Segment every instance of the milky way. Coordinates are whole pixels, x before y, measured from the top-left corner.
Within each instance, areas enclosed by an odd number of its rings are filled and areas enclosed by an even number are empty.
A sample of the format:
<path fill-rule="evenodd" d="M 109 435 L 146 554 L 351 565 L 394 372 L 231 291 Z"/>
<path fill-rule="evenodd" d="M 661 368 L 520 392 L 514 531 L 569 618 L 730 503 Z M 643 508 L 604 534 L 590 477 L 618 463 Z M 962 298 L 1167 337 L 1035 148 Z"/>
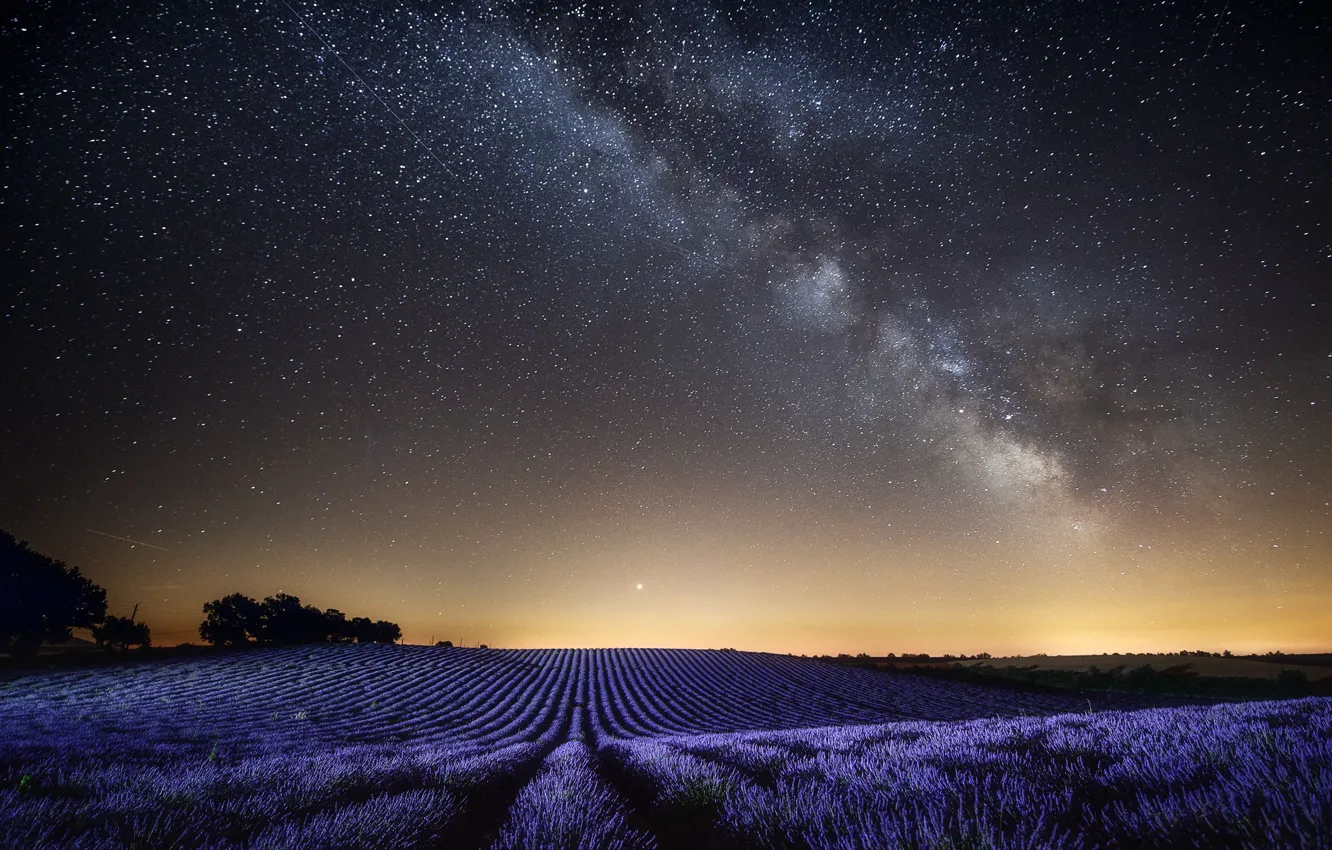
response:
<path fill-rule="evenodd" d="M 308 601 L 396 618 L 414 641 L 440 636 L 510 645 L 728 645 L 798 651 L 1326 646 L 1332 633 L 1316 612 L 1332 600 L 1332 313 L 1320 286 L 1332 277 L 1329 19 L 1311 4 L 869 4 L 774 14 L 761 5 L 546 6 L 275 2 L 28 7 L 4 23 L 3 293 L 5 386 L 0 524 L 107 585 L 113 610 L 139 602 L 165 641 L 186 640 L 203 602 L 225 592 L 295 592 Z"/>

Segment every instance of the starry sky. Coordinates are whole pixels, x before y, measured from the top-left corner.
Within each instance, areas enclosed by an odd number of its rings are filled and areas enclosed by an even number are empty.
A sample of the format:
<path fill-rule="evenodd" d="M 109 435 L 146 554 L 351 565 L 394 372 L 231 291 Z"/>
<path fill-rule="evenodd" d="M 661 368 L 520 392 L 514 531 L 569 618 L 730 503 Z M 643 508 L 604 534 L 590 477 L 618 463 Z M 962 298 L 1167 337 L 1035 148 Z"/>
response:
<path fill-rule="evenodd" d="M 1332 649 L 1332 445 L 1332 131 L 1331 16 L 1322 2 L 925 2 L 818 4 L 773 11 L 768 3 L 219 2 L 26 3 L 0 24 L 3 131 L 0 267 L 0 526 L 107 587 L 112 614 L 139 607 L 159 644 L 193 639 L 203 602 L 228 593 L 295 593 L 308 603 L 401 622 L 407 639 L 507 646 L 726 646 L 788 653 Z"/>

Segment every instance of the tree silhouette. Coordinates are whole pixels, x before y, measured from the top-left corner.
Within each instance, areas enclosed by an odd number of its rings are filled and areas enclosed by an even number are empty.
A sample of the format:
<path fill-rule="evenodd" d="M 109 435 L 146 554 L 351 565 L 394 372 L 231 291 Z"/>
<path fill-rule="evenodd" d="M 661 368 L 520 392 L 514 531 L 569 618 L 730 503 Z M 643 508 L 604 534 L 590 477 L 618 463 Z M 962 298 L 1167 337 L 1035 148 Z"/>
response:
<path fill-rule="evenodd" d="M 261 606 L 258 638 L 261 642 L 288 645 L 327 642 L 333 637 L 334 629 L 329 617 L 315 606 L 301 604 L 299 597 L 282 593 L 265 599 Z"/>
<path fill-rule="evenodd" d="M 303 605 L 298 597 L 283 593 L 267 597 L 262 603 L 238 593 L 207 603 L 204 607 L 205 619 L 199 628 L 200 637 L 206 642 L 218 646 L 237 646 L 251 643 L 289 645 L 330 642 L 393 643 L 402 638 L 398 624 L 386 621 L 375 621 L 362 617 L 348 619 L 344 613 L 336 609 L 321 610 L 313 605 Z"/>
<path fill-rule="evenodd" d="M 253 642 L 260 633 L 261 606 L 257 601 L 238 592 L 207 603 L 203 607 L 205 618 L 199 628 L 200 637 L 204 642 L 217 646 L 239 646 Z"/>
<path fill-rule="evenodd" d="M 361 617 L 355 617 L 350 622 L 350 631 L 353 639 L 358 643 L 373 643 L 374 627 L 373 623 L 369 618 Z"/>
<path fill-rule="evenodd" d="M 355 637 L 351 623 L 342 611 L 330 608 L 322 613 L 327 623 L 328 640 L 332 642 L 348 642 L 353 641 Z"/>
<path fill-rule="evenodd" d="M 377 643 L 395 643 L 400 640 L 402 636 L 400 627 L 395 623 L 381 620 L 374 622 L 372 634 L 370 642 Z"/>
<path fill-rule="evenodd" d="M 97 643 L 107 649 L 118 648 L 126 651 L 130 646 L 147 647 L 151 645 L 150 629 L 146 623 L 137 622 L 131 617 L 108 616 L 103 623 L 92 628 L 92 634 Z"/>
<path fill-rule="evenodd" d="M 28 548 L 26 541 L 19 541 L 10 533 L 0 530 L 0 650 L 12 650 L 15 654 L 32 655 L 42 643 L 65 641 L 72 637 L 72 629 L 90 627 L 104 620 L 106 606 L 106 591 L 80 574 L 79 567 L 68 567 L 61 561 L 54 560 Z"/>
<path fill-rule="evenodd" d="M 359 617 L 351 619 L 352 632 L 357 643 L 394 643 L 401 638 L 401 630 L 397 624 L 386 621 L 372 621 L 368 618 Z"/>

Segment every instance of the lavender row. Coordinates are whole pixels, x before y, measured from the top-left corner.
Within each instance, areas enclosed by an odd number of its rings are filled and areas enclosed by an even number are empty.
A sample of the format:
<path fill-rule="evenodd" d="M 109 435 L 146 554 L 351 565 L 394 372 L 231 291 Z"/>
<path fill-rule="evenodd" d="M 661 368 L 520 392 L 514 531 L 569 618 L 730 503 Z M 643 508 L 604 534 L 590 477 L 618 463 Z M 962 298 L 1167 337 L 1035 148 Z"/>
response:
<path fill-rule="evenodd" d="M 505 823 L 497 847 L 552 846 L 585 834 L 595 847 L 718 842 L 755 847 L 958 846 L 1221 846 L 1331 846 L 1332 709 L 1327 700 L 1048 717 L 1078 700 L 841 668 L 784 656 L 685 650 L 484 651 L 404 647 L 330 646 L 240 653 L 172 663 L 21 676 L 0 686 L 0 847 L 326 847 L 395 846 L 431 846 L 486 813 L 488 835 Z M 883 722 L 900 718 L 993 717 L 1018 713 L 1034 716 L 953 723 Z M 573 730 L 603 744 L 596 756 L 574 741 L 541 762 Z"/>
<path fill-rule="evenodd" d="M 157 664 L 29 676 L 0 684 L 0 724 L 27 746 L 27 757 L 39 757 L 96 728 L 101 749 L 128 757 L 151 757 L 154 748 L 272 752 L 355 743 L 427 741 L 442 744 L 475 743 L 497 747 L 530 739 L 544 728 L 568 720 L 551 712 L 563 694 L 586 689 L 596 728 L 601 734 L 624 737 L 887 721 L 1053 713 L 1077 708 L 1077 698 L 1026 694 L 959 683 L 883 675 L 784 656 L 688 650 L 552 650 L 488 651 L 366 645 L 273 649 Z"/>
<path fill-rule="evenodd" d="M 515 772 L 539 756 L 541 745 L 529 742 L 484 754 L 429 746 L 343 748 L 321 754 L 259 756 L 228 763 L 219 760 L 165 759 L 153 766 L 73 758 L 7 768 L 0 781 L 0 846 L 42 848 L 174 847 L 237 850 L 244 848 L 365 848 L 384 846 L 408 848 L 434 846 L 460 812 L 467 810 L 471 793 Z"/>
<path fill-rule="evenodd" d="M 958 846 L 1029 847 L 1170 847 L 1311 848 L 1332 846 L 1332 699 L 1232 705 L 950 723 L 915 723 L 617 742 L 606 751 L 657 790 L 652 805 L 666 813 L 680 810 L 680 799 L 704 800 L 707 819 L 694 830 L 728 846 L 838 848 Z"/>
<path fill-rule="evenodd" d="M 512 654 L 413 652 L 378 655 L 380 666 L 344 663 L 366 659 L 355 646 L 228 655 L 173 670 L 137 668 L 17 680 L 0 694 L 0 846 L 65 847 L 319 847 L 432 846 L 473 803 L 473 794 L 525 769 L 566 735 L 582 659 L 576 653 Z M 377 735 L 373 719 L 362 718 L 362 738 L 381 738 L 381 743 L 339 743 L 350 737 L 328 707 L 363 691 L 417 694 L 425 703 L 411 707 L 418 721 L 400 725 L 394 736 Z M 313 708 L 310 716 L 282 717 L 266 724 L 262 712 L 234 705 L 236 690 L 255 701 L 290 700 L 292 691 Z M 268 671 L 285 669 L 291 682 L 285 689 Z M 210 698 L 199 708 L 182 696 L 196 692 Z M 443 693 L 432 677 L 457 685 L 454 695 Z M 298 657 L 312 663 L 297 672 L 291 665 Z M 306 692 L 310 681 L 321 685 L 319 695 Z M 145 681 L 165 684 L 151 691 Z"/>
<path fill-rule="evenodd" d="M 592 654 L 591 684 L 597 707 L 596 723 L 600 734 L 613 737 L 655 736 L 696 732 L 803 727 L 834 724 L 859 724 L 910 719 L 946 720 L 1077 711 L 1087 704 L 1077 695 L 1033 694 L 970 684 L 840 667 L 787 656 L 721 651 L 619 649 L 587 651 Z"/>
<path fill-rule="evenodd" d="M 570 651 L 489 653 L 467 650 L 365 646 L 332 646 L 313 649 L 269 650 L 157 665 L 30 676 L 0 685 L 0 724 L 24 744 L 30 758 L 63 747 L 97 729 L 100 749 L 127 757 L 150 757 L 154 748 L 270 752 L 353 743 L 428 741 L 444 744 L 471 743 L 501 746 L 530 739 L 543 728 L 561 722 L 552 709 L 571 688 L 577 657 Z"/>
<path fill-rule="evenodd" d="M 596 756 L 582 740 L 571 740 L 557 747 L 546 759 L 541 773 L 521 790 L 509 812 L 508 818 L 491 850 L 543 850 L 554 847 L 593 850 L 651 850 L 657 846 L 653 837 L 629 825 L 629 813 L 626 801 L 599 776 Z"/>

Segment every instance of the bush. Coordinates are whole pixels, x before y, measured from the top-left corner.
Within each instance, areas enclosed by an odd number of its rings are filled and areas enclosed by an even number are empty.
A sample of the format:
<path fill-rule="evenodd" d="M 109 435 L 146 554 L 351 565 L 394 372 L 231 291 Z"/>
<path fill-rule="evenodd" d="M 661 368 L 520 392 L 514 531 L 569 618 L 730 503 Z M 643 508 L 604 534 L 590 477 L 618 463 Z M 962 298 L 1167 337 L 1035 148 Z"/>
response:
<path fill-rule="evenodd" d="M 108 616 L 103 623 L 92 628 L 93 639 L 102 647 L 109 650 L 117 648 L 127 650 L 130 646 L 147 647 L 151 645 L 151 636 L 150 629 L 146 623 L 137 622 L 132 618 Z"/>
<path fill-rule="evenodd" d="M 1276 689 L 1285 694 L 1298 694 L 1307 692 L 1309 688 L 1309 680 L 1302 670 L 1286 668 L 1279 671 L 1275 679 Z"/>

